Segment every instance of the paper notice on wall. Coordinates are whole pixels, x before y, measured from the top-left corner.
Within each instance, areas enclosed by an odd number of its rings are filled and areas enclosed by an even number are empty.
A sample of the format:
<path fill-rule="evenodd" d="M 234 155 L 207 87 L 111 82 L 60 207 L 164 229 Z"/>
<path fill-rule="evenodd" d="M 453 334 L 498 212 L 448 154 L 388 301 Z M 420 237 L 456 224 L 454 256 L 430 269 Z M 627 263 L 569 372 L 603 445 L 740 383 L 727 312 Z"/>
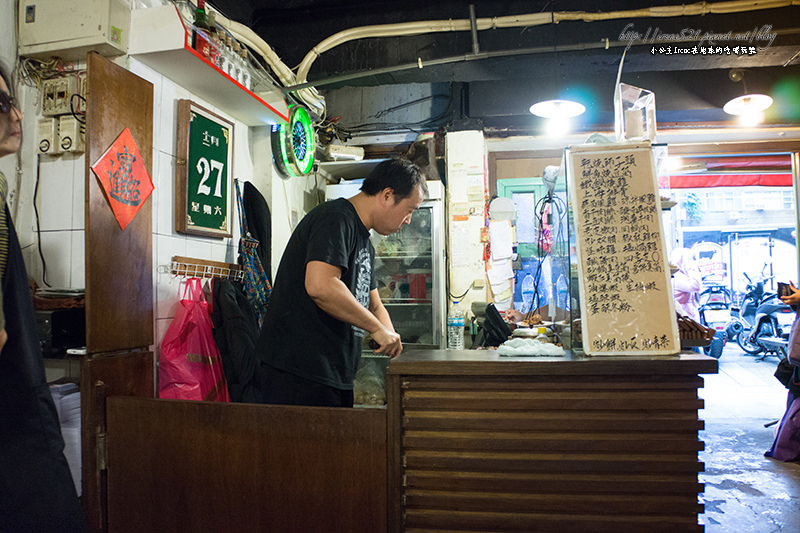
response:
<path fill-rule="evenodd" d="M 511 293 L 509 292 L 507 297 L 501 299 L 496 295 L 494 303 L 496 309 L 501 312 L 505 311 L 511 308 L 513 302 Z"/>
<path fill-rule="evenodd" d="M 455 221 L 451 222 L 451 263 L 453 267 L 459 267 L 468 266 L 471 264 L 470 255 L 471 244 L 469 222 Z"/>
<path fill-rule="evenodd" d="M 510 306 L 513 293 L 511 284 L 509 283 L 503 290 L 495 293 L 495 302 L 503 302 L 503 305 L 501 307 L 495 306 L 500 310 L 507 310 Z"/>
<path fill-rule="evenodd" d="M 512 237 L 512 226 L 509 220 L 489 221 L 489 231 L 491 247 L 491 254 L 492 260 L 506 259 L 511 257 L 513 244 Z"/>
<path fill-rule="evenodd" d="M 466 192 L 468 200 L 472 202 L 482 202 L 486 200 L 485 176 L 482 170 L 478 172 L 472 171 L 467 174 L 467 181 Z"/>
<path fill-rule="evenodd" d="M 505 279 L 497 283 L 490 283 L 491 293 L 495 303 L 511 299 L 513 294 L 513 284 L 511 279 Z"/>
<path fill-rule="evenodd" d="M 510 259 L 502 259 L 504 260 L 490 261 L 487 270 L 487 274 L 490 282 L 493 286 L 498 285 L 514 277 L 512 266 Z"/>
<path fill-rule="evenodd" d="M 455 202 L 451 204 L 449 211 L 452 217 L 465 217 L 469 216 L 470 204 L 466 202 Z M 459 219 L 454 218 L 455 221 Z"/>

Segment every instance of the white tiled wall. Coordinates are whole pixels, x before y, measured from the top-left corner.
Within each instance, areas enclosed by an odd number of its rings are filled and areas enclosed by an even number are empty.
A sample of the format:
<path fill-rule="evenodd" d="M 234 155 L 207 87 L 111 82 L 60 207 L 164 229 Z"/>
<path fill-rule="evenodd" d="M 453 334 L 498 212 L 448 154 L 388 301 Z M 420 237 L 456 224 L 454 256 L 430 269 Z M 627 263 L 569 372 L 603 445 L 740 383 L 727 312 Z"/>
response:
<path fill-rule="evenodd" d="M 169 266 L 172 257 L 178 255 L 220 261 L 235 262 L 235 246 L 238 241 L 238 223 L 234 222 L 234 239 L 219 239 L 180 235 L 174 231 L 174 191 L 176 152 L 177 104 L 179 99 L 189 99 L 224 117 L 229 118 L 223 111 L 197 97 L 133 58 L 129 58 L 127 66 L 130 71 L 154 84 L 153 182 L 155 187 L 153 195 L 153 259 L 155 339 L 157 347 L 177 309 L 182 280 L 162 271 Z M 253 167 L 249 157 L 247 127 L 235 122 L 234 135 L 234 177 L 240 177 L 236 169 Z"/>
<path fill-rule="evenodd" d="M 177 103 L 179 99 L 189 99 L 234 122 L 234 177 L 242 181 L 251 181 L 265 197 L 272 213 L 272 265 L 273 275 L 295 223 L 312 207 L 308 198 L 318 196 L 314 190 L 316 183 L 313 177 L 285 180 L 277 178 L 277 171 L 272 163 L 268 127 L 251 128 L 234 120 L 218 107 L 199 98 L 133 58 L 128 57 L 114 60 L 154 85 L 154 93 L 152 179 L 155 187 L 152 196 L 153 230 L 154 332 L 157 349 L 179 304 L 180 279 L 162 271 L 176 255 L 236 263 L 239 234 L 238 209 L 234 198 L 233 239 L 219 239 L 180 235 L 174 231 L 174 201 L 176 125 Z M 37 246 L 40 234 L 42 253 L 45 259 L 47 280 L 52 287 L 81 288 L 85 286 L 84 245 L 85 159 L 83 155 L 66 154 L 57 156 L 40 156 L 39 161 L 39 184 L 36 204 L 39 210 L 39 228 L 37 232 L 35 215 L 22 213 L 17 222 L 20 239 L 26 247 L 25 257 L 29 273 L 42 287 L 43 270 Z M 20 198 L 32 198 L 35 185 L 36 156 L 24 156 L 33 160 L 32 171 L 25 170 Z M 35 131 L 37 118 L 31 102 L 23 126 L 26 131 Z M 35 146 L 30 145 L 27 153 L 35 153 Z M 25 145 L 32 143 L 33 136 L 29 136 Z"/>

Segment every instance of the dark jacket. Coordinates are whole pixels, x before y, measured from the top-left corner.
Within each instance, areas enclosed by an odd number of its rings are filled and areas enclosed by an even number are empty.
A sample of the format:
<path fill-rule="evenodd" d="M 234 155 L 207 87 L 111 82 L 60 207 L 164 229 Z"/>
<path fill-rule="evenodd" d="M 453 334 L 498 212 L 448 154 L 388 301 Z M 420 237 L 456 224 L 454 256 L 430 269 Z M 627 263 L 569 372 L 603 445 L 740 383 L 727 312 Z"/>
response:
<path fill-rule="evenodd" d="M 239 283 L 226 279 L 215 278 L 212 283 L 212 293 L 213 303 L 211 316 L 213 327 L 213 335 L 220 352 L 231 401 L 236 402 L 258 403 L 257 389 L 252 385 L 255 368 L 254 348 L 258 335 L 257 320 L 252 306 L 247 299 Z"/>
<path fill-rule="evenodd" d="M 242 196 L 242 200 L 247 222 L 248 230 L 253 238 L 259 241 L 259 245 L 257 251 L 268 280 L 272 284 L 271 271 L 271 217 L 269 208 L 266 201 L 259 191 L 249 182 L 244 182 L 244 186 Z"/>

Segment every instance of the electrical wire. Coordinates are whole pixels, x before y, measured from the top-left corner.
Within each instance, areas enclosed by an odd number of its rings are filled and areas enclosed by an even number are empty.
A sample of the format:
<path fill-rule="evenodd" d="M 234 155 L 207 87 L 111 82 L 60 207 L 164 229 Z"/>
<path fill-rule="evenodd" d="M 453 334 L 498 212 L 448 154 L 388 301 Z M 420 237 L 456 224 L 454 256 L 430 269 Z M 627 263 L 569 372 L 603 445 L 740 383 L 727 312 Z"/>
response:
<path fill-rule="evenodd" d="M 421 121 L 405 123 L 403 122 L 372 122 L 353 125 L 343 125 L 337 120 L 327 124 L 333 127 L 336 131 L 351 137 L 356 133 L 367 131 L 374 133 L 378 131 L 383 131 L 392 132 L 400 130 L 405 130 L 419 133 L 418 129 L 427 129 L 433 127 L 438 127 L 452 118 L 454 112 L 455 100 L 455 83 L 450 83 L 448 89 L 448 94 L 437 94 L 415 100 L 401 106 L 396 106 L 379 111 L 374 115 L 376 118 L 400 108 L 416 103 L 430 99 L 443 98 L 448 98 L 448 103 L 444 110 L 437 115 Z M 377 130 L 377 128 L 385 128 L 382 130 Z"/>
<path fill-rule="evenodd" d="M 537 266 L 534 276 L 534 284 L 531 302 L 525 313 L 524 320 L 529 321 L 540 307 L 541 300 L 539 293 L 539 289 L 544 261 L 551 255 L 553 249 L 565 244 L 564 235 L 564 224 L 567 213 L 567 206 L 563 199 L 554 194 L 548 194 L 537 201 L 534 208 L 534 218 L 538 227 L 537 242 Z M 556 210 L 558 225 L 555 238 L 551 237 L 550 248 L 546 247 L 545 212 L 550 206 L 549 216 L 551 221 Z"/>
<path fill-rule="evenodd" d="M 38 251 L 42 264 L 42 281 L 47 287 L 51 287 L 46 278 L 46 262 L 43 254 L 41 242 L 42 242 L 39 215 L 37 205 L 37 197 L 40 180 L 40 162 L 41 156 L 37 153 L 37 161 L 35 185 L 33 200 L 33 206 L 35 214 L 37 237 L 38 247 Z"/>
<path fill-rule="evenodd" d="M 453 295 L 448 289 L 448 295 L 451 299 L 460 301 L 463 298 L 469 293 L 472 287 L 471 285 L 469 286 L 465 292 L 460 295 Z"/>
<path fill-rule="evenodd" d="M 68 74 L 72 74 L 76 73 L 73 63 L 65 61 L 57 57 L 53 57 L 45 60 L 27 57 L 24 57 L 19 60 L 18 66 L 20 77 L 26 85 L 40 89 L 41 85 L 44 80 L 58 78 Z"/>
<path fill-rule="evenodd" d="M 83 101 L 84 107 L 85 109 L 86 100 L 84 97 L 77 93 L 71 95 L 70 100 L 70 112 L 75 119 L 82 124 L 85 124 L 85 116 L 85 112 L 78 112 L 75 110 L 73 102 L 75 97 Z"/>

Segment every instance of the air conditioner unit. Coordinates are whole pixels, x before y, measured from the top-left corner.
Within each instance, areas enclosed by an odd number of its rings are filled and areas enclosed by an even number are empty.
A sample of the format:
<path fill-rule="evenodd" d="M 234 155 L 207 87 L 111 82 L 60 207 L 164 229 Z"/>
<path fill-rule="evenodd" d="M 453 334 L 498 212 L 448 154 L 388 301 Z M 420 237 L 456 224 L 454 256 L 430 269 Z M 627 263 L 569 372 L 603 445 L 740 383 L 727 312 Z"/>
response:
<path fill-rule="evenodd" d="M 29 57 L 44 57 L 57 56 L 65 60 L 84 60 L 87 52 L 94 51 L 106 56 L 115 56 L 127 53 L 129 37 L 131 5 L 130 0 L 72 0 L 68 1 L 46 0 L 20 0 L 19 5 L 19 55 Z"/>

